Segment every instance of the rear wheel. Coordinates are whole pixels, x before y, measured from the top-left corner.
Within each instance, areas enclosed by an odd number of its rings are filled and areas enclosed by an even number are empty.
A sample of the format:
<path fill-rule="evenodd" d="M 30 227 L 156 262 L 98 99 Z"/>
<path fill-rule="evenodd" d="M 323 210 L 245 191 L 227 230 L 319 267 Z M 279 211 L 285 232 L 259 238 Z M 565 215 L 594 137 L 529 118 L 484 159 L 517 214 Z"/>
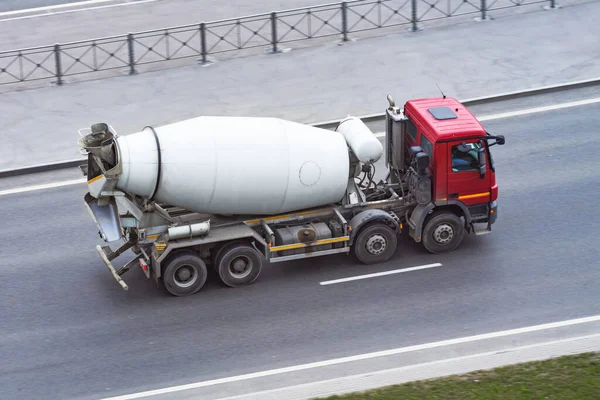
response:
<path fill-rule="evenodd" d="M 356 236 L 352 249 L 354 255 L 362 264 L 374 264 L 388 261 L 395 253 L 397 246 L 397 235 L 390 227 L 383 223 L 379 222 L 365 227 Z"/>
<path fill-rule="evenodd" d="M 207 269 L 205 264 L 201 258 L 193 253 L 189 252 L 182 252 L 175 254 L 166 262 L 162 276 L 163 283 L 168 292 L 175 296 L 187 296 L 198 292 L 205 284 L 207 277 Z"/>
<path fill-rule="evenodd" d="M 225 246 L 219 251 L 215 261 L 215 268 L 220 278 L 225 285 L 232 287 L 246 286 L 254 282 L 258 277 L 261 271 L 263 258 L 257 250 L 249 244 L 237 242 Z"/>
<path fill-rule="evenodd" d="M 453 251 L 460 245 L 464 237 L 465 230 L 462 221 L 457 215 L 450 211 L 442 211 L 434 213 L 432 217 L 426 221 L 422 236 L 422 242 L 426 250 L 433 254 Z"/>

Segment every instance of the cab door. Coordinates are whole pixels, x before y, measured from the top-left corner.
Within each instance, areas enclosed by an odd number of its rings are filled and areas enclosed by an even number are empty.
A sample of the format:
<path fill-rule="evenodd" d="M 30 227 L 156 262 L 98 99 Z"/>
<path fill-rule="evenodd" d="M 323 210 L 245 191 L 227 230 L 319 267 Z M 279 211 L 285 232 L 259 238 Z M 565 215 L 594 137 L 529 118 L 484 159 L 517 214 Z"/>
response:
<path fill-rule="evenodd" d="M 473 139 L 460 141 L 449 142 L 447 149 L 447 167 L 448 175 L 447 184 L 447 200 L 458 200 L 467 205 L 485 203 L 489 202 L 491 198 L 490 191 L 490 176 L 489 167 L 486 152 L 486 143 L 482 140 Z M 485 174 L 481 178 L 480 165 L 480 158 L 485 166 Z"/>

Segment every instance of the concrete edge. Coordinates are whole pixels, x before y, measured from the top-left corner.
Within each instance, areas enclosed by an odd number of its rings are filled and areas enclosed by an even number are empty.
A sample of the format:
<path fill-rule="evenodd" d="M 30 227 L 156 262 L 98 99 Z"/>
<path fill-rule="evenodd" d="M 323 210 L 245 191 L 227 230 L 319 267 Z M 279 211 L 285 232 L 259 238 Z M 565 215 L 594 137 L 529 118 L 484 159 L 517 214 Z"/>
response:
<path fill-rule="evenodd" d="M 584 336 L 545 342 L 512 348 L 445 359 L 402 367 L 382 370 L 349 376 L 268 390 L 236 396 L 222 397 L 218 400 L 276 400 L 284 398 L 288 400 L 307 400 L 370 390 L 387 386 L 410 382 L 464 374 L 476 371 L 487 370 L 505 366 L 537 361 L 541 361 L 557 357 L 600 351 L 600 334 Z"/>
<path fill-rule="evenodd" d="M 458 100 L 466 106 L 471 106 L 519 98 L 587 87 L 591 86 L 600 85 L 600 77 L 590 79 L 551 85 L 534 88 L 491 95 L 462 100 Z M 76 159 L 63 161 L 22 167 L 14 169 L 0 170 L 0 178 L 12 177 L 22 175 L 76 167 L 86 162 L 86 158 Z M 333 129 L 346 117 L 342 118 L 314 123 L 308 124 L 312 126 L 324 129 Z M 376 113 L 357 116 L 366 123 L 376 122 L 384 119 L 385 113 Z"/>
<path fill-rule="evenodd" d="M 85 158 L 75 159 L 62 161 L 58 162 L 34 165 L 12 169 L 0 170 L 0 178 L 4 178 L 35 173 L 44 172 L 55 170 L 71 168 L 72 167 L 76 167 L 87 162 Z"/>

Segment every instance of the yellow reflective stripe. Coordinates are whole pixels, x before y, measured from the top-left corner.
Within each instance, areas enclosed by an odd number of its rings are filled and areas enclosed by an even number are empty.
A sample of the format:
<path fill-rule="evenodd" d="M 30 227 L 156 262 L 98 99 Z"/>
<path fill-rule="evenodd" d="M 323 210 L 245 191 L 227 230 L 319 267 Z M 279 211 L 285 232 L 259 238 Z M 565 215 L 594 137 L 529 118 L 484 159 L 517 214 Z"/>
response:
<path fill-rule="evenodd" d="M 480 193 L 465 195 L 458 196 L 457 198 L 453 198 L 458 200 L 469 199 L 473 198 L 484 197 L 490 195 L 490 192 L 484 192 Z M 445 197 L 444 197 L 440 198 L 439 197 L 438 201 L 445 201 L 449 199 Z"/>
<path fill-rule="evenodd" d="M 104 177 L 102 174 L 98 176 L 87 181 L 88 184 L 90 184 Z"/>
<path fill-rule="evenodd" d="M 265 218 L 249 220 L 244 221 L 245 223 L 250 224 L 259 223 L 261 220 L 262 219 L 266 221 L 272 221 L 285 218 L 289 218 L 293 215 L 281 215 L 279 216 L 267 217 Z"/>
<path fill-rule="evenodd" d="M 345 236 L 343 237 L 325 239 L 319 240 L 315 242 L 303 243 L 298 243 L 286 245 L 271 247 L 270 251 L 273 252 L 300 248 L 333 243 L 349 241 L 349 236 Z"/>
<path fill-rule="evenodd" d="M 286 219 L 291 218 L 295 216 L 303 216 L 317 214 L 325 212 L 329 212 L 333 209 L 321 209 L 319 210 L 307 211 L 290 214 L 280 215 L 269 217 L 259 219 L 245 220 L 244 223 L 249 224 L 253 224 L 258 223 L 262 220 L 269 221 L 273 221 L 281 219 Z"/>
<path fill-rule="evenodd" d="M 160 236 L 157 234 L 153 235 L 148 236 L 148 239 L 156 239 Z"/>
<path fill-rule="evenodd" d="M 333 210 L 330 208 L 326 209 L 323 209 L 311 211 L 308 211 L 296 213 L 297 216 L 302 216 L 316 214 L 324 212 L 330 212 Z"/>
<path fill-rule="evenodd" d="M 485 193 L 480 193 L 467 195 L 463 195 L 458 197 L 458 199 L 462 200 L 463 199 L 469 199 L 481 197 L 488 196 L 491 194 L 488 192 L 483 192 Z"/>

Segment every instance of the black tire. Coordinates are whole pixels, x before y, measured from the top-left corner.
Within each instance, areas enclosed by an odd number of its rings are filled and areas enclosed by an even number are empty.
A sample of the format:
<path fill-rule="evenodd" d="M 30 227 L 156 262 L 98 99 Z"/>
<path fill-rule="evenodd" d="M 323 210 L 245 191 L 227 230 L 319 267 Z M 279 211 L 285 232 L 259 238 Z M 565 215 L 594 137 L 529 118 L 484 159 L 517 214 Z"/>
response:
<path fill-rule="evenodd" d="M 212 250 L 211 263 L 211 267 L 218 275 L 218 261 L 219 257 L 222 252 L 223 248 L 228 244 L 225 243 L 220 243 Z"/>
<path fill-rule="evenodd" d="M 397 248 L 397 235 L 392 229 L 384 223 L 379 222 L 371 224 L 360 230 L 355 239 L 352 247 L 352 251 L 355 257 L 362 263 L 367 265 L 381 263 L 388 261 L 395 253 Z"/>
<path fill-rule="evenodd" d="M 164 265 L 162 276 L 163 283 L 167 291 L 172 295 L 180 297 L 194 294 L 200 290 L 204 285 L 207 279 L 207 267 L 200 257 L 190 252 L 183 252 L 172 255 Z"/>
<path fill-rule="evenodd" d="M 433 214 L 426 222 L 422 234 L 422 241 L 423 245 L 428 252 L 434 254 L 453 251 L 460 245 L 464 237 L 465 231 L 462 220 L 454 213 L 450 211 L 441 211 Z"/>
<path fill-rule="evenodd" d="M 215 265 L 216 270 L 222 282 L 229 287 L 239 287 L 248 285 L 254 282 L 258 277 L 262 269 L 263 259 L 262 255 L 253 247 L 249 244 L 245 243 L 236 242 L 223 247 L 218 253 Z"/>
<path fill-rule="evenodd" d="M 218 261 L 222 254 L 224 249 L 236 244 L 244 244 L 248 243 L 242 240 L 237 240 L 233 242 L 222 242 L 218 243 L 212 251 L 212 258 L 211 256 L 212 263 L 211 268 L 218 274 L 219 270 L 218 269 Z"/>

